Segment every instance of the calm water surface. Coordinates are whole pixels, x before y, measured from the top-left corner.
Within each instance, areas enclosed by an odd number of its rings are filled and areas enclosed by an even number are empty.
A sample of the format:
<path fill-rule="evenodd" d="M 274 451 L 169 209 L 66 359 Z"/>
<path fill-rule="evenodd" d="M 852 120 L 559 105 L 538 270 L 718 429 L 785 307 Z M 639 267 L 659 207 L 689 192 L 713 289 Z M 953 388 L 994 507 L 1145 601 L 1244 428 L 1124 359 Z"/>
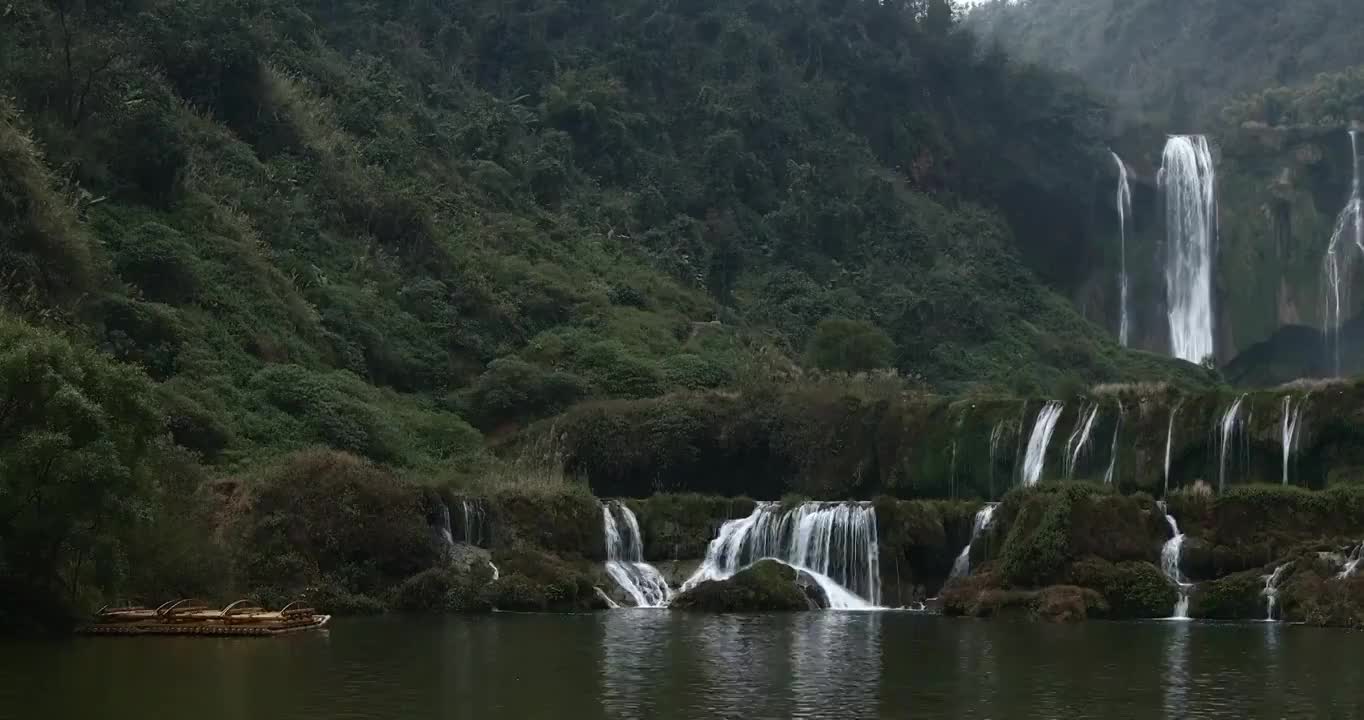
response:
<path fill-rule="evenodd" d="M 711 617 L 661 611 L 618 611 L 584 616 L 497 615 L 481 618 L 339 620 L 327 631 L 274 639 L 100 638 L 0 644 L 0 718 L 190 718 L 194 720 L 426 718 L 465 718 L 483 720 L 638 718 L 1107 718 L 1364 718 L 1364 634 L 1300 627 L 1174 623 L 1093 623 L 1076 626 L 958 620 L 893 613 L 836 613 Z"/>

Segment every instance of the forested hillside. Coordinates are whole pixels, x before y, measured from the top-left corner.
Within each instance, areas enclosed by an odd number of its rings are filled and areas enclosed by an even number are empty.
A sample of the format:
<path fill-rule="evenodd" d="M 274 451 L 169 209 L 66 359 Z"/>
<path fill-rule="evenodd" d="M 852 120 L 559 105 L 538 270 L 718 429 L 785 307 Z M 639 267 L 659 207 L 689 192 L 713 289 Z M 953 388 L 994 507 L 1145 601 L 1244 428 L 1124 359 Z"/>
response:
<path fill-rule="evenodd" d="M 987 0 L 970 11 L 969 24 L 986 38 L 997 40 L 1019 56 L 1055 68 L 1073 71 L 1117 101 L 1123 123 L 1143 117 L 1173 132 L 1196 132 L 1198 124 L 1214 116 L 1223 102 L 1238 94 L 1307 81 L 1318 73 L 1338 71 L 1364 62 L 1364 46 L 1358 42 L 1358 31 L 1364 24 L 1364 4 L 1351 0 L 1211 0 L 1197 3 L 1183 0 Z"/>
<path fill-rule="evenodd" d="M 395 512 L 384 471 L 313 454 L 262 474 L 284 454 L 316 446 L 348 452 L 428 483 L 492 476 L 500 472 L 487 444 L 586 400 L 658 398 L 677 391 L 735 390 L 827 374 L 893 369 L 892 390 L 1068 392 L 1098 381 L 1207 378 L 1190 366 L 1120 349 L 1062 297 L 1099 250 L 1085 237 L 1105 148 L 1106 109 L 1074 81 L 1009 59 L 958 28 L 946 2 L 841 0 L 677 2 L 246 0 L 32 0 L 0 4 L 0 330 L 7 339 L 0 351 L 0 594 L 16 606 L 79 601 L 85 588 L 193 592 L 226 580 L 204 529 L 247 503 L 218 503 L 252 478 L 307 493 L 324 477 L 359 519 Z M 298 520 L 282 509 L 249 532 L 280 541 L 279 568 L 292 567 Z"/>
<path fill-rule="evenodd" d="M 674 389 L 719 387 L 804 364 L 854 370 L 886 366 L 945 389 L 987 382 L 1024 390 L 1125 376 L 1134 365 L 1019 264 L 1020 257 L 1063 285 L 1089 251 L 1082 232 L 1104 111 L 1080 88 L 977 47 L 939 4 L 825 3 L 530 3 L 170 2 L 52 0 L 8 5 L 3 33 L 6 243 L 3 258 L 6 309 L 144 369 L 156 383 L 177 441 L 213 461 L 320 442 L 400 465 L 419 465 L 475 452 L 483 431 L 549 414 L 588 397 L 649 397 Z"/>

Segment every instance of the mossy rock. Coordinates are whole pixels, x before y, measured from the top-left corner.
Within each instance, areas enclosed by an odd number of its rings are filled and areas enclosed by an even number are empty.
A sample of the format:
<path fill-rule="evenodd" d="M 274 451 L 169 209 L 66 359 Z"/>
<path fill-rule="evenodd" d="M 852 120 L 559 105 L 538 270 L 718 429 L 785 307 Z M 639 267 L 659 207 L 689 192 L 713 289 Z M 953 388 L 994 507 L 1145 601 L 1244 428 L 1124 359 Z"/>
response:
<path fill-rule="evenodd" d="M 1178 598 L 1178 591 L 1159 568 L 1150 563 L 1135 561 L 1112 563 L 1098 558 L 1090 557 L 1073 563 L 1068 576 L 1072 584 L 1094 590 L 1101 594 L 1109 607 L 1109 617 L 1121 619 L 1130 618 L 1153 618 L 1168 617 Z"/>
<path fill-rule="evenodd" d="M 787 565 L 771 560 L 763 560 L 725 580 L 703 582 L 677 596 L 670 605 L 673 609 L 721 613 L 799 611 L 811 609 L 811 601 L 797 583 L 797 571 Z"/>
<path fill-rule="evenodd" d="M 1266 601 L 1263 595 L 1265 571 L 1251 570 L 1232 574 L 1215 580 L 1198 584 L 1192 594 L 1189 613 L 1191 617 L 1207 619 L 1235 620 L 1244 619 L 1264 619 L 1266 612 Z"/>
<path fill-rule="evenodd" d="M 605 559 L 605 549 L 601 502 L 586 492 L 550 492 L 530 493 L 509 491 L 491 494 L 487 499 L 488 521 L 492 526 L 496 546 L 505 547 L 521 544 L 534 546 L 561 555 L 580 554 L 592 560 L 601 561 Z"/>
<path fill-rule="evenodd" d="M 951 581 L 942 593 L 944 614 L 977 617 L 1005 617 L 1052 622 L 1080 622 L 1092 617 L 1106 617 L 1111 611 L 1102 594 L 1092 589 L 1066 585 L 1055 585 L 1039 589 L 1012 589 L 999 587 L 997 578 L 987 573 Z"/>
<path fill-rule="evenodd" d="M 595 589 L 591 575 L 587 572 L 588 564 L 584 562 L 572 562 L 526 545 L 494 552 L 494 560 L 501 572 L 500 578 L 489 586 L 483 595 L 494 608 L 506 611 L 533 612 L 582 612 L 605 608 L 605 603 Z"/>
<path fill-rule="evenodd" d="M 755 506 L 754 501 L 746 498 L 731 498 L 693 494 L 659 494 L 643 500 L 631 500 L 626 503 L 636 515 L 641 527 L 644 558 L 649 561 L 702 559 L 712 539 L 716 537 L 719 527 L 728 520 L 744 517 L 752 513 Z"/>
<path fill-rule="evenodd" d="M 1364 629 L 1364 576 L 1356 575 L 1350 578 L 1338 579 L 1333 570 L 1299 561 L 1303 568 L 1294 572 L 1281 583 L 1279 597 L 1284 620 L 1320 626 Z"/>
<path fill-rule="evenodd" d="M 450 567 L 431 568 L 407 579 L 395 589 L 389 604 L 392 609 L 402 612 L 415 613 L 441 613 L 448 612 L 471 613 L 487 612 L 492 610 L 492 603 L 486 589 L 491 578 L 491 569 L 478 573 L 461 573 Z"/>

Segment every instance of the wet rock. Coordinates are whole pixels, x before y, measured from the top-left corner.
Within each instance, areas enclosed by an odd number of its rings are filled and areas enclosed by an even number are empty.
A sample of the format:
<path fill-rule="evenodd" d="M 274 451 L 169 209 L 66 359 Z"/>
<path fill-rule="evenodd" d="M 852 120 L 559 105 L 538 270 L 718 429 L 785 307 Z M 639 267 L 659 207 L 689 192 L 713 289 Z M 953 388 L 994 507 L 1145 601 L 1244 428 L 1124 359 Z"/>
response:
<path fill-rule="evenodd" d="M 763 560 L 725 580 L 704 582 L 675 597 L 671 605 L 673 609 L 723 613 L 810 610 L 812 600 L 797 583 L 797 571 L 787 565 L 771 560 Z"/>

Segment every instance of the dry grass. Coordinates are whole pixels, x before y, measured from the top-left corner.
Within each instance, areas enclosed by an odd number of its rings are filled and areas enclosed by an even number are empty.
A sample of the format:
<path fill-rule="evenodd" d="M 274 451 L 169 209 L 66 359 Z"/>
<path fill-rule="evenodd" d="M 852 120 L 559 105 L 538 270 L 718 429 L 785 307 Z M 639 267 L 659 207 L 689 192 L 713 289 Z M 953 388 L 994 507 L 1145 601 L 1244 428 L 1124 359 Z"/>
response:
<path fill-rule="evenodd" d="M 1107 383 L 1094 386 L 1090 392 L 1094 397 L 1107 397 L 1123 395 L 1133 395 L 1145 397 L 1167 393 L 1170 388 L 1169 384 L 1164 382 L 1140 382 L 1138 383 Z"/>

